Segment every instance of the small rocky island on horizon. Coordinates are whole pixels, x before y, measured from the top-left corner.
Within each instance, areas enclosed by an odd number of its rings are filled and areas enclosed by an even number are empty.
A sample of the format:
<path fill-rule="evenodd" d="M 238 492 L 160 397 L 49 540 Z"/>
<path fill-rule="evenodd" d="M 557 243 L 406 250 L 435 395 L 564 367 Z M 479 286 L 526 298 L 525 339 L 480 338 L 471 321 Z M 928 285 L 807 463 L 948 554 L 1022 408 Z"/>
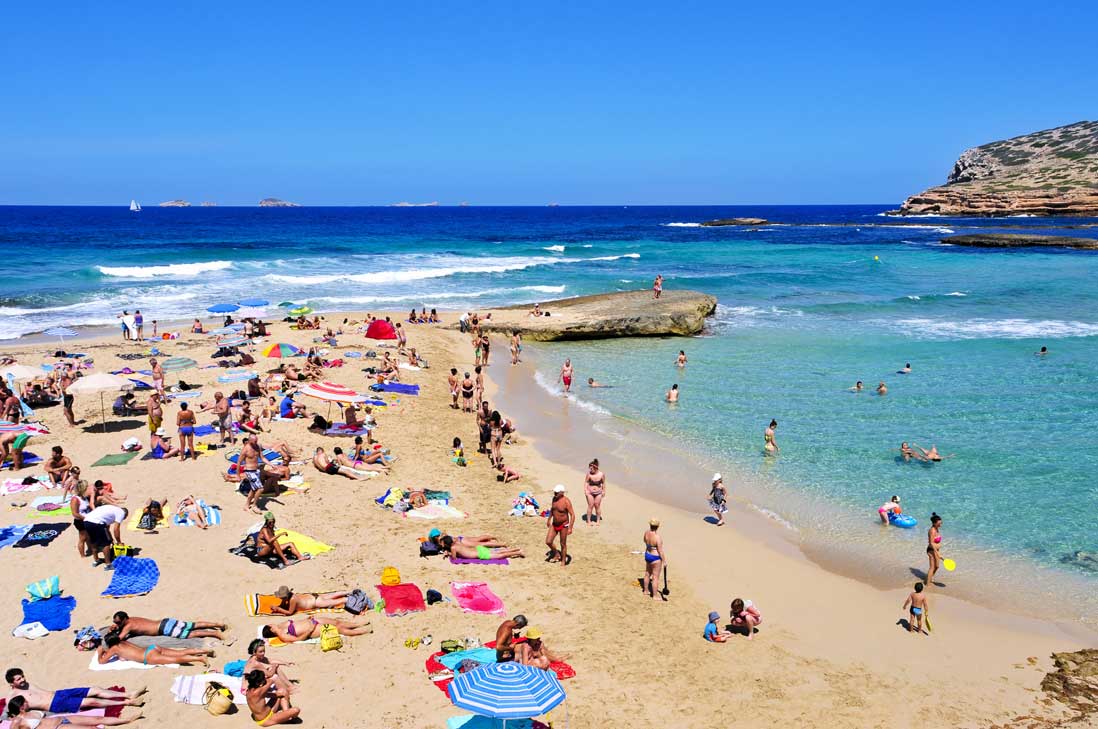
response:
<path fill-rule="evenodd" d="M 261 207 L 301 207 L 301 205 L 297 203 L 286 201 L 276 198 L 265 198 L 260 200 L 258 204 Z"/>
<path fill-rule="evenodd" d="M 1031 215 L 1036 216 L 1098 216 L 1098 121 L 1083 121 L 979 146 L 965 151 L 956 162 L 946 183 L 909 197 L 893 215 L 938 215 L 992 217 Z"/>
<path fill-rule="evenodd" d="M 158 205 L 158 207 L 189 207 L 192 205 L 188 201 L 180 199 L 163 202 Z"/>

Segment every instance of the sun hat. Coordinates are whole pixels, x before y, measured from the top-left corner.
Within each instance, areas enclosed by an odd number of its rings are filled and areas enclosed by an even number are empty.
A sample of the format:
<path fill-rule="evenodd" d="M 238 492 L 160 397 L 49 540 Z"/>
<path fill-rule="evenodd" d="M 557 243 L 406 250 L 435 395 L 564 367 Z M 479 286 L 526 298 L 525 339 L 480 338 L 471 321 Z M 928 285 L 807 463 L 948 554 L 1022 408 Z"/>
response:
<path fill-rule="evenodd" d="M 526 630 L 526 638 L 529 640 L 536 640 L 541 639 L 542 635 L 540 628 L 536 627 L 531 627 Z"/>
<path fill-rule="evenodd" d="M 430 530 L 428 534 L 428 538 L 435 538 L 441 536 L 441 531 L 436 528 Z"/>
<path fill-rule="evenodd" d="M 263 514 L 263 518 L 265 522 L 275 521 L 275 517 L 272 511 L 265 511 Z"/>
<path fill-rule="evenodd" d="M 717 611 L 713 611 L 709 613 L 708 618 L 710 622 L 720 619 L 720 615 Z"/>
<path fill-rule="evenodd" d="M 722 480 L 722 477 L 720 473 L 714 473 L 712 480 L 714 483 Z"/>
<path fill-rule="evenodd" d="M 560 484 L 557 484 L 554 488 L 554 493 L 564 493 L 565 489 L 564 485 Z"/>
<path fill-rule="evenodd" d="M 654 517 L 652 517 L 649 521 L 649 525 L 652 527 L 656 527 L 660 526 L 660 520 Z"/>
<path fill-rule="evenodd" d="M 162 427 L 158 427 L 154 432 L 154 434 L 160 437 L 167 437 L 167 431 Z"/>
<path fill-rule="evenodd" d="M 280 599 L 285 599 L 289 597 L 291 593 L 290 589 L 286 585 L 282 585 L 275 591 L 274 595 Z"/>

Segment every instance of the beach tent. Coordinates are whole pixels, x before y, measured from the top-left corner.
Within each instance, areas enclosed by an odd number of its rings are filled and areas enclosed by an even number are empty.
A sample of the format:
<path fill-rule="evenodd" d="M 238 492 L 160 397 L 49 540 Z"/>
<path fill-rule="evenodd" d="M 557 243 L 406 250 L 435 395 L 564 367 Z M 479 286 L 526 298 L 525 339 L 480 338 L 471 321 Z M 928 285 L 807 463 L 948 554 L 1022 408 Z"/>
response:
<path fill-rule="evenodd" d="M 378 319 L 371 323 L 368 328 L 365 337 L 377 340 L 391 340 L 398 339 L 393 325 L 386 321 Z"/>
<path fill-rule="evenodd" d="M 68 394 L 82 394 L 99 393 L 101 401 L 101 408 L 103 429 L 106 433 L 105 405 L 103 396 L 104 392 L 112 391 L 116 392 L 134 390 L 134 385 L 130 380 L 123 377 L 104 373 L 96 373 L 79 379 L 67 388 Z"/>

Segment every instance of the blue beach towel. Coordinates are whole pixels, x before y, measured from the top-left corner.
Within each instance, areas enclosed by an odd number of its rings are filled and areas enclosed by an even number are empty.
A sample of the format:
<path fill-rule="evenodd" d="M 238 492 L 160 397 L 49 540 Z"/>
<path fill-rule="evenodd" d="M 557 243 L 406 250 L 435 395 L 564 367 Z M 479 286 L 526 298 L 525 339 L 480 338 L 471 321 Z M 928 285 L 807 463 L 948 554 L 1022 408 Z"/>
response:
<path fill-rule="evenodd" d="M 197 437 L 202 437 L 220 433 L 218 429 L 212 425 L 200 425 L 198 426 L 194 426 L 194 430 L 193 435 Z"/>
<path fill-rule="evenodd" d="M 269 461 L 276 464 L 281 462 L 282 458 L 280 452 L 270 449 L 268 449 L 263 452 L 263 456 Z M 238 463 L 239 457 L 239 452 L 228 457 L 228 461 L 234 464 Z"/>
<path fill-rule="evenodd" d="M 466 659 L 470 659 L 482 664 L 496 662 L 496 653 L 494 649 L 481 647 L 474 649 L 454 652 L 440 656 L 437 660 L 448 668 L 454 670 Z"/>
<path fill-rule="evenodd" d="M 113 562 L 114 568 L 110 585 L 100 594 L 103 596 L 119 598 L 147 594 L 157 585 L 160 574 L 158 566 L 153 559 L 124 556 L 116 558 Z"/>
<path fill-rule="evenodd" d="M 12 545 L 21 540 L 24 535 L 31 529 L 32 525 L 12 525 L 0 528 L 0 548 Z"/>
<path fill-rule="evenodd" d="M 202 508 L 208 525 L 213 526 L 220 525 L 222 520 L 221 510 L 217 507 L 212 507 L 206 504 L 204 500 L 199 499 L 197 502 L 199 507 Z M 172 523 L 181 526 L 195 526 L 194 521 L 188 517 L 183 519 L 178 513 L 172 516 Z"/>
<path fill-rule="evenodd" d="M 23 466 L 33 465 L 41 463 L 43 461 L 42 457 L 29 451 L 24 451 L 23 458 Z M 3 461 L 2 468 L 12 468 L 13 463 L 11 460 Z"/>
<path fill-rule="evenodd" d="M 133 378 L 127 378 L 130 382 L 134 383 L 136 390 L 149 390 L 153 389 L 152 385 L 141 380 Z"/>
<path fill-rule="evenodd" d="M 241 372 L 239 373 L 231 373 L 219 376 L 217 379 L 219 383 L 230 383 L 247 381 L 249 380 L 258 378 L 258 374 L 253 372 Z"/>
<path fill-rule="evenodd" d="M 69 596 L 57 596 L 44 600 L 29 601 L 22 599 L 23 623 L 40 622 L 46 628 L 51 631 L 67 630 L 71 625 L 71 615 L 77 604 L 76 598 Z"/>
<path fill-rule="evenodd" d="M 169 393 L 171 399 L 188 400 L 198 398 L 202 396 L 202 391 L 189 390 L 191 391 L 174 392 Z"/>
<path fill-rule="evenodd" d="M 402 394 L 415 395 L 419 394 L 420 385 L 411 385 L 400 383 L 384 383 L 371 385 L 370 389 L 377 392 L 393 392 Z"/>

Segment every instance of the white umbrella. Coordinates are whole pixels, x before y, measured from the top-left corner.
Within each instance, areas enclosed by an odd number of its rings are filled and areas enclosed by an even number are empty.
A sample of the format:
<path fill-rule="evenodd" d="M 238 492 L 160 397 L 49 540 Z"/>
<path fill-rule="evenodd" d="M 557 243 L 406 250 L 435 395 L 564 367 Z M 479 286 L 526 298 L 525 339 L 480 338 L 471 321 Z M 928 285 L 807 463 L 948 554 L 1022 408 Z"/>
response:
<path fill-rule="evenodd" d="M 83 394 L 100 393 L 103 431 L 106 432 L 105 407 L 103 393 L 109 391 L 120 392 L 134 389 L 134 383 L 127 379 L 116 375 L 102 372 L 79 378 L 65 390 L 69 394 Z"/>
<path fill-rule="evenodd" d="M 15 381 L 32 380 L 44 375 L 41 369 L 19 364 L 12 364 L 0 369 L 0 378 L 6 380 L 10 378 Z"/>

